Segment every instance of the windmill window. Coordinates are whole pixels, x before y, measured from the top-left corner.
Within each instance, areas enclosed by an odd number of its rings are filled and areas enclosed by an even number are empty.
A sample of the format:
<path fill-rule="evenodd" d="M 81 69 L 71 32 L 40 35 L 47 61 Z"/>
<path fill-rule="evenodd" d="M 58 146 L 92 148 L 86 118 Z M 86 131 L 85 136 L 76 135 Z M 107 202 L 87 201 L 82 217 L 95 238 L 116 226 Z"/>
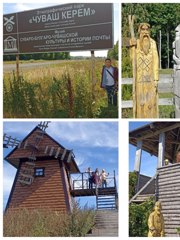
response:
<path fill-rule="evenodd" d="M 35 177 L 43 177 L 44 176 L 44 172 L 45 168 L 36 168 L 35 167 L 34 172 Z"/>

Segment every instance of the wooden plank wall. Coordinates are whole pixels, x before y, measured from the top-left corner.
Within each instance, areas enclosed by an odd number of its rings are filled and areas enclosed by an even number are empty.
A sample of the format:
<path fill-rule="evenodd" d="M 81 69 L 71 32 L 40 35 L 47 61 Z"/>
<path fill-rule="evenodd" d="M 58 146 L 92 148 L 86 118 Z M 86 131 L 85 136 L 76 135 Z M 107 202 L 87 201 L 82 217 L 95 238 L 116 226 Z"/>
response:
<path fill-rule="evenodd" d="M 69 203 L 67 202 L 68 200 L 65 195 L 64 188 L 63 184 L 64 184 L 62 173 L 59 163 L 57 159 L 50 160 L 36 161 L 36 167 L 45 167 L 45 177 L 36 177 L 31 185 L 22 186 L 19 182 L 16 181 L 12 195 L 9 205 L 10 208 L 22 208 L 35 209 L 42 208 L 55 210 L 60 211 L 64 211 L 68 210 L 67 207 Z M 23 167 L 24 163 L 20 166 Z"/>

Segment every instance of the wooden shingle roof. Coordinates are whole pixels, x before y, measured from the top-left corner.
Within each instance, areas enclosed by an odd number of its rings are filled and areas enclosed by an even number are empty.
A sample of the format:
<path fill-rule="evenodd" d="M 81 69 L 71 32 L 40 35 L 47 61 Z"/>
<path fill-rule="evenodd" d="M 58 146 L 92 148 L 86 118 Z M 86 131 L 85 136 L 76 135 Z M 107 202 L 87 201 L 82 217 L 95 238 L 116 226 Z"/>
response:
<path fill-rule="evenodd" d="M 32 148 L 34 139 L 37 133 L 37 132 L 42 131 L 40 128 L 36 127 L 22 140 L 21 145 L 21 147 L 16 146 L 5 158 L 8 162 L 16 168 L 18 168 L 21 159 L 28 159 L 32 152 Z M 59 143 L 55 140 L 49 135 L 45 132 L 37 150 L 35 153 L 37 160 L 40 160 L 49 159 L 49 161 L 53 158 L 54 160 L 55 156 L 56 155 L 46 153 L 45 150 L 48 145 L 49 149 L 53 147 L 54 151 L 55 152 L 59 147 L 61 150 L 60 154 L 62 154 L 65 148 Z M 75 161 L 74 155 L 72 155 L 70 161 L 68 161 L 68 157 L 70 152 L 71 151 L 67 149 L 66 154 L 63 161 L 70 173 L 76 173 L 80 172 L 80 171 Z M 25 147 L 26 142 L 28 142 L 27 147 Z"/>

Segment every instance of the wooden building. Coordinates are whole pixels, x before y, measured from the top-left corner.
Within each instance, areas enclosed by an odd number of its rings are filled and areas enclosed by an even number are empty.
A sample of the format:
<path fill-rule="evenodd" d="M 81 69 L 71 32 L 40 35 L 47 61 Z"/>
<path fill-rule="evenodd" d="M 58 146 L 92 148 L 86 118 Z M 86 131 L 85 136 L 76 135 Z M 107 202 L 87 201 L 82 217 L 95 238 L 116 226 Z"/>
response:
<path fill-rule="evenodd" d="M 107 179 L 108 184 L 107 188 L 95 187 L 89 188 L 89 173 L 81 173 L 75 161 L 75 157 L 72 150 L 68 150 L 46 133 L 45 130 L 37 126 L 21 141 L 15 143 L 15 139 L 9 138 L 5 136 L 5 142 L 4 147 L 12 146 L 16 146 L 5 158 L 8 162 L 17 169 L 17 171 L 7 205 L 6 209 L 10 208 L 17 209 L 21 208 L 34 209 L 48 209 L 59 211 L 71 211 L 72 207 L 72 198 L 86 196 L 95 196 L 96 198 L 97 209 L 117 209 L 117 191 L 115 175 Z"/>
<path fill-rule="evenodd" d="M 38 127 L 35 127 L 25 138 L 25 139 L 8 154 L 5 159 L 18 170 L 17 171 L 13 185 L 6 208 L 26 208 L 30 209 L 39 208 L 51 209 L 61 211 L 69 211 L 71 208 L 70 179 L 69 177 L 71 173 L 80 173 L 79 169 L 75 161 L 72 151 L 66 149 L 51 137 L 44 131 Z"/>
<path fill-rule="evenodd" d="M 176 154 L 180 149 L 180 122 L 153 122 L 144 126 L 134 130 L 129 133 L 129 143 L 136 146 L 136 151 L 134 171 L 138 174 L 137 188 L 136 186 L 137 192 L 130 201 L 130 203 L 133 202 L 140 203 L 145 200 L 150 196 L 154 196 L 156 201 L 161 201 L 162 205 L 162 212 L 164 216 L 165 222 L 165 235 L 171 237 L 178 236 L 177 232 L 177 228 L 180 227 L 180 163 L 176 163 Z M 157 157 L 157 167 L 153 177 L 147 181 L 143 187 L 141 184 L 142 181 L 140 171 L 142 151 L 143 150 Z"/>

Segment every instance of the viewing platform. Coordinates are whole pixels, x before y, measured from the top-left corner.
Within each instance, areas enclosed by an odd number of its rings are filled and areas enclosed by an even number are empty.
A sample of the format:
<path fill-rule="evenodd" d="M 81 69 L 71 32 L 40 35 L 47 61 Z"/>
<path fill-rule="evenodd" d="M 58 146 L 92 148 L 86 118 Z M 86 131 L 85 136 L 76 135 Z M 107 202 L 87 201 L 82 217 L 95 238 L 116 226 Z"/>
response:
<path fill-rule="evenodd" d="M 108 176 L 106 179 L 107 183 L 107 187 L 104 187 L 104 189 L 100 183 L 97 187 L 97 189 L 95 184 L 92 185 L 92 188 L 89 188 L 89 180 L 90 174 L 86 172 L 82 172 L 84 173 L 71 174 L 70 177 L 70 181 L 71 191 L 70 189 L 71 194 L 73 197 L 90 196 L 96 196 L 98 192 L 99 197 L 101 195 L 116 195 L 117 193 L 116 182 L 115 175 L 115 171 L 113 176 Z"/>

